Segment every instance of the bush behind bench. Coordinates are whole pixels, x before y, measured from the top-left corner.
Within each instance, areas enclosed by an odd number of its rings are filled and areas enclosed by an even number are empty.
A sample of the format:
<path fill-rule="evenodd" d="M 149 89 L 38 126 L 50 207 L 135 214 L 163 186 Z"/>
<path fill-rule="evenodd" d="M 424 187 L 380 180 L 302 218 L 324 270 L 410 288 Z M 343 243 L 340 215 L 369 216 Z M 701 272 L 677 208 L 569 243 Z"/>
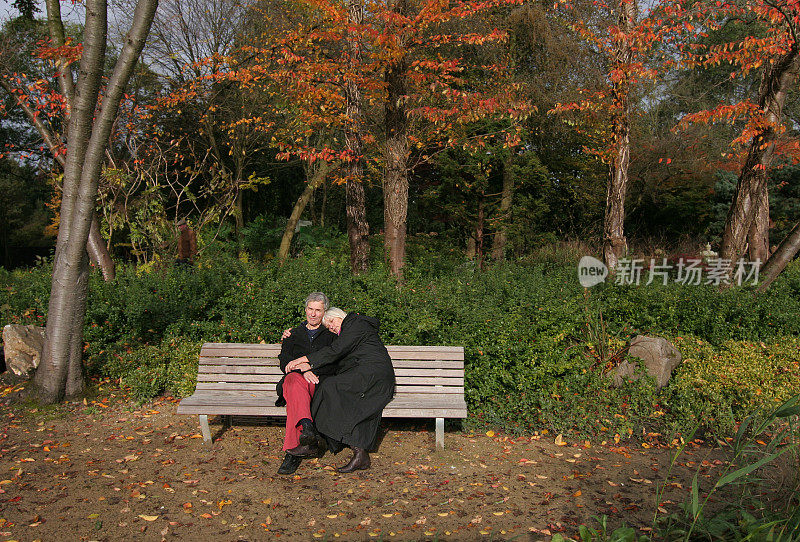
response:
<path fill-rule="evenodd" d="M 576 281 L 576 267 L 572 259 L 558 255 L 536 261 L 497 264 L 480 273 L 446 247 L 428 238 L 423 245 L 411 245 L 405 285 L 399 289 L 378 260 L 368 274 L 353 278 L 348 271 L 346 254 L 323 249 L 289 261 L 284 267 L 217 257 L 189 271 L 166 267 L 146 273 L 122 266 L 114 283 L 106 284 L 93 274 L 85 330 L 87 364 L 92 374 L 121 377 L 141 401 L 167 390 L 181 396 L 190 394 L 196 378 L 197 353 L 202 342 L 278 342 L 280 331 L 303 320 L 302 301 L 311 290 L 324 290 L 337 306 L 381 317 L 383 340 L 388 344 L 464 345 L 466 356 L 466 392 L 472 426 L 523 432 L 545 429 L 572 435 L 625 435 L 688 429 L 699 420 L 704 430 L 726 432 L 751 409 L 765 408 L 799 390 L 800 266 L 794 264 L 764 296 L 752 296 L 748 290 L 732 289 L 721 293 L 712 288 L 676 285 L 629 287 L 601 284 L 586 295 Z M 608 329 L 602 340 L 612 349 L 638 333 L 666 336 L 675 342 L 687 360 L 661 393 L 646 379 L 611 390 L 586 347 L 599 347 L 589 331 L 600 329 L 600 316 Z M 0 273 L 0 312 L 4 322 L 43 323 L 46 312 L 50 272 L 46 265 L 27 270 Z"/>

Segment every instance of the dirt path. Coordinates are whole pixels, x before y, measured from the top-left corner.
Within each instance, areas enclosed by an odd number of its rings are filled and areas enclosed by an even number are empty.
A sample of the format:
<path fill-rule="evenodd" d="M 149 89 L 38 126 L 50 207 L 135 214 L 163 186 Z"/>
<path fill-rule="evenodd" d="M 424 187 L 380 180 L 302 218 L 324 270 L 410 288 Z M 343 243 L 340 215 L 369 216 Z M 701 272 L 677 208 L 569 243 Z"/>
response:
<path fill-rule="evenodd" d="M 612 525 L 650 526 L 655 508 L 656 485 L 664 479 L 671 449 L 578 444 L 556 445 L 552 436 L 512 438 L 500 435 L 447 432 L 445 452 L 433 452 L 432 423 L 385 422 L 386 432 L 370 470 L 354 475 L 340 475 L 333 469 L 350 458 L 348 453 L 304 461 L 295 476 L 277 476 L 283 431 L 279 424 L 261 425 L 236 417 L 234 427 L 226 431 L 212 418 L 213 447 L 204 446 L 195 417 L 175 415 L 176 402 L 168 397 L 137 408 L 113 388 L 101 400 L 36 410 L 22 405 L 0 407 L 0 540 L 263 540 L 280 538 L 290 540 L 546 540 L 557 530 L 573 536 L 580 523 L 593 523 L 593 516 L 607 514 Z M 691 445 L 674 473 L 677 477 L 662 499 L 662 506 L 671 511 L 685 498 L 691 478 L 699 464 L 704 475 L 713 475 L 721 463 L 710 450 Z"/>

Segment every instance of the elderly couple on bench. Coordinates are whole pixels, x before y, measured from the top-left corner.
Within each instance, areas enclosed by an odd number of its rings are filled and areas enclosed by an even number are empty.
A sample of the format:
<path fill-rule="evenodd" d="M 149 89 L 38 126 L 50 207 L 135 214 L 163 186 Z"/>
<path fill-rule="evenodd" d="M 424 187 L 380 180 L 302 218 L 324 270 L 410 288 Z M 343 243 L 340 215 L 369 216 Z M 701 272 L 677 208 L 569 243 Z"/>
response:
<path fill-rule="evenodd" d="M 369 451 L 376 439 L 383 409 L 392 399 L 395 387 L 395 375 L 391 359 L 379 336 L 377 319 L 329 306 L 329 300 L 323 293 L 315 292 L 307 297 L 305 304 L 306 322 L 284 333 L 279 360 L 284 376 L 278 384 L 276 406 L 286 406 L 286 428 L 283 450 L 287 453 L 277 473 L 286 475 L 295 473 L 303 458 L 320 457 L 328 450 L 335 454 L 349 446 L 354 453 L 349 462 L 336 470 L 342 474 L 367 469 L 370 465 Z"/>

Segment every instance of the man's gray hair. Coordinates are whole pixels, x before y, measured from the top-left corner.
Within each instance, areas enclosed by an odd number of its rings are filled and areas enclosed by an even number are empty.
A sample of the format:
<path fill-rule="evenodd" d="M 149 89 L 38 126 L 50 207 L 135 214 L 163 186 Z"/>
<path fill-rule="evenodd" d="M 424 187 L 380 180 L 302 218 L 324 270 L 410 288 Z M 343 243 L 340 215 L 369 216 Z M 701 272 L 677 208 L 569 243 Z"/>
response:
<path fill-rule="evenodd" d="M 333 318 L 339 318 L 343 319 L 348 315 L 345 311 L 339 308 L 335 307 L 330 307 L 325 313 L 323 317 L 323 322 L 326 322 Z"/>
<path fill-rule="evenodd" d="M 312 292 L 306 299 L 304 307 L 307 307 L 310 302 L 323 302 L 323 308 L 326 312 L 330 306 L 330 302 L 328 298 L 324 293 L 320 292 Z"/>

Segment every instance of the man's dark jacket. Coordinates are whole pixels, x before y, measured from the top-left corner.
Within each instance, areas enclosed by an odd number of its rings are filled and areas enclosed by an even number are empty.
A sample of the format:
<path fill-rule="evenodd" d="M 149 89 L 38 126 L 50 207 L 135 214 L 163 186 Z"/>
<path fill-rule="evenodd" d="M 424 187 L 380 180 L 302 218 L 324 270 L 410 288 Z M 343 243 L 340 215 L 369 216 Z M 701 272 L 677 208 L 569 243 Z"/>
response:
<path fill-rule="evenodd" d="M 330 346 L 311 353 L 307 356 L 315 374 L 332 365 L 337 365 L 336 375 L 327 378 L 325 382 L 316 387 L 311 406 L 311 411 L 318 430 L 332 440 L 368 450 L 375 442 L 383 409 L 392 399 L 395 386 L 395 376 L 391 359 L 378 334 L 379 322 L 374 318 L 350 312 L 343 320 L 339 337 Z"/>
<path fill-rule="evenodd" d="M 312 343 L 309 339 L 308 331 L 305 322 L 291 330 L 291 335 L 283 341 L 279 358 L 281 371 L 285 372 L 286 365 L 293 360 L 309 354 L 330 345 L 337 336 L 322 325 L 318 334 Z M 286 377 L 285 373 L 276 387 L 277 397 L 275 406 L 283 406 L 287 404 L 283 394 L 283 382 Z M 321 383 L 325 377 L 335 374 L 336 370 L 336 364 L 313 371 L 319 378 Z"/>

